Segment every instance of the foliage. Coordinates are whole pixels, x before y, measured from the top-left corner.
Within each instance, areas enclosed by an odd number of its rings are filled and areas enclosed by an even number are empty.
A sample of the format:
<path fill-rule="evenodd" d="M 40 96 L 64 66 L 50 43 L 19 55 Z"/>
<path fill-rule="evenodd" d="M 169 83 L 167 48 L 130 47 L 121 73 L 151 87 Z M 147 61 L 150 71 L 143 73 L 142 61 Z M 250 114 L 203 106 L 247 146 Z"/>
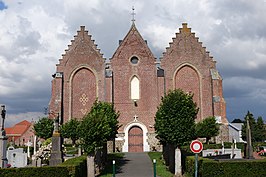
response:
<path fill-rule="evenodd" d="M 66 167 L 67 167 L 68 170 L 70 175 L 72 176 L 70 177 L 86 177 L 87 175 L 87 159 L 86 155 L 85 155 L 78 157 L 69 159 L 62 163 L 63 164 L 59 164 L 59 166 Z"/>
<path fill-rule="evenodd" d="M 115 111 L 112 105 L 108 103 L 104 102 L 101 102 L 96 100 L 93 105 L 90 112 L 85 116 L 80 126 L 81 130 L 80 132 L 81 142 L 84 149 L 88 154 L 94 153 L 96 147 L 100 147 L 110 139 L 115 137 L 116 134 L 119 127 L 118 125 L 118 121 L 119 113 Z"/>
<path fill-rule="evenodd" d="M 53 120 L 46 117 L 44 117 L 40 119 L 34 124 L 34 127 L 35 135 L 40 138 L 47 139 L 51 137 L 52 137 L 54 127 L 54 123 Z"/>
<path fill-rule="evenodd" d="M 9 168 L 1 169 L 0 167 L 0 176 L 7 177 L 13 177 L 17 176 L 22 177 L 69 177 L 85 177 L 87 176 L 87 172 L 86 167 L 87 169 L 86 160 L 86 156 L 81 156 L 76 158 L 70 159 L 57 166 L 51 167 L 48 166 L 44 167 L 37 167 L 17 168 Z"/>
<path fill-rule="evenodd" d="M 257 177 L 266 176 L 266 172 L 265 168 L 266 164 L 266 160 L 256 160 L 250 161 L 246 160 L 236 161 L 215 161 L 210 159 L 200 158 L 199 157 L 199 161 L 198 165 L 199 169 L 199 175 L 197 176 L 211 177 L 215 176 L 216 177 L 233 176 L 237 176 L 250 177 L 248 176 Z M 186 176 L 194 176 L 194 164 L 195 164 L 194 160 L 194 156 L 189 156 L 191 157 L 187 157 L 186 162 L 185 173 L 186 171 Z"/>
<path fill-rule="evenodd" d="M 123 166 L 123 162 L 122 160 L 124 156 L 124 153 L 109 153 L 111 154 L 107 154 L 107 162 L 105 167 L 103 171 L 101 172 L 100 177 L 112 177 L 113 175 L 113 160 L 115 160 L 115 164 L 116 172 L 120 171 L 121 169 L 122 164 Z"/>
<path fill-rule="evenodd" d="M 215 117 L 211 116 L 210 116 L 201 121 L 196 124 L 196 136 L 200 138 L 206 138 L 206 143 L 209 144 L 209 140 L 213 137 L 218 135 L 219 133 L 219 125 L 216 121 Z"/>
<path fill-rule="evenodd" d="M 255 131 L 254 130 L 255 140 L 257 142 L 264 142 L 262 141 L 266 140 L 266 128 L 262 117 L 260 115 L 257 119 Z"/>
<path fill-rule="evenodd" d="M 24 177 L 45 177 L 50 177 L 54 176 L 59 177 L 69 177 L 71 176 L 69 173 L 68 169 L 65 167 L 50 167 L 46 166 L 48 167 L 36 167 L 18 168 L 10 168 L 0 169 L 0 176 L 3 177 L 17 177 L 15 176 Z"/>
<path fill-rule="evenodd" d="M 155 124 L 155 129 L 159 139 L 164 142 L 175 145 L 181 146 L 186 142 L 194 139 L 195 127 L 195 120 L 198 110 L 195 103 L 193 101 L 193 95 L 184 93 L 181 89 L 177 89 L 169 92 L 166 96 L 162 98 L 162 101 L 156 113 Z"/>
<path fill-rule="evenodd" d="M 64 146 L 64 153 L 67 154 L 78 154 L 78 147 L 68 147 Z"/>
<path fill-rule="evenodd" d="M 46 146 L 52 142 L 51 138 L 46 139 L 43 143 L 42 141 L 42 146 Z"/>
<path fill-rule="evenodd" d="M 156 159 L 156 175 L 164 177 L 172 177 L 175 175 L 173 174 L 169 171 L 165 165 L 165 163 L 162 157 L 162 153 L 160 152 L 149 152 L 148 154 L 151 160 L 153 161 L 153 159 Z"/>
<path fill-rule="evenodd" d="M 258 117 L 257 122 L 256 120 L 253 115 L 253 114 L 248 111 L 247 115 L 245 117 L 244 123 L 242 127 L 242 139 L 246 141 L 247 136 L 246 133 L 247 121 L 247 117 L 249 118 L 249 122 L 251 131 L 251 138 L 252 142 L 261 142 L 265 140 L 266 140 L 266 130 L 265 125 L 263 121 L 262 117 Z"/>
<path fill-rule="evenodd" d="M 76 140 L 80 139 L 79 138 L 80 128 L 79 130 L 80 124 L 80 122 L 79 121 L 75 119 L 71 119 L 71 120 L 67 122 L 60 127 L 60 132 L 63 138 L 69 138 L 71 139 L 73 144 L 75 145 L 76 144 Z"/>

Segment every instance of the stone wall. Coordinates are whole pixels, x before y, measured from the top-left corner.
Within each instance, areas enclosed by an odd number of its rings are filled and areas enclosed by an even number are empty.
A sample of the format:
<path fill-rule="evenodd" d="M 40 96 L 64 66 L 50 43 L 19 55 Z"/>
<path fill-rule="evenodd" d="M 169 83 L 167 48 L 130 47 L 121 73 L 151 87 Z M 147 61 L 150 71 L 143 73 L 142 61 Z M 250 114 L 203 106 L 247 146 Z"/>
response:
<path fill-rule="evenodd" d="M 122 152 L 122 148 L 124 144 L 125 140 L 124 142 L 124 135 L 125 137 L 124 133 L 119 133 L 116 135 L 117 137 L 115 141 L 115 152 Z M 113 141 L 108 141 L 107 144 L 107 151 L 108 153 L 112 153 L 113 151 Z"/>

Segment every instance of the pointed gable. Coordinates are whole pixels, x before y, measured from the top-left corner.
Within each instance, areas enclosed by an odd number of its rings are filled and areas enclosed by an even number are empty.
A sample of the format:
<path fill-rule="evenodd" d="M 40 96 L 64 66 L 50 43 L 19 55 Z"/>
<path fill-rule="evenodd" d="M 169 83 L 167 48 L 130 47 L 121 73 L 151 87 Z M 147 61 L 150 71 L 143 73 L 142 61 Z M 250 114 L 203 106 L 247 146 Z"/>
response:
<path fill-rule="evenodd" d="M 74 36 L 74 40 L 71 40 L 71 44 L 67 46 L 69 48 L 65 50 L 65 54 L 62 55 L 62 59 L 59 60 L 59 65 L 58 63 L 59 71 L 61 66 L 63 67 L 70 66 L 76 66 L 81 63 L 84 64 L 93 63 L 91 62 L 101 63 L 101 65 L 104 61 L 103 54 L 100 53 L 100 49 L 97 48 L 97 45 L 93 39 L 92 41 L 92 36 L 88 34 L 88 30 L 85 30 L 85 26 L 81 26 L 79 31 L 77 31 L 77 35 Z"/>
<path fill-rule="evenodd" d="M 215 62 L 211 56 L 209 55 L 209 51 L 205 50 L 207 48 L 202 46 L 202 42 L 199 42 L 199 38 L 195 36 L 195 33 L 192 33 L 190 28 L 187 27 L 187 23 L 183 23 L 181 28 L 179 28 L 179 33 L 176 33 L 176 35 L 172 42 L 169 43 L 169 47 L 167 47 L 165 52 L 163 53 L 162 62 L 163 64 L 167 62 L 171 63 L 175 61 L 164 61 L 167 60 L 179 60 L 178 63 L 188 61 L 193 64 L 199 64 L 203 63 L 208 67 L 215 68 Z"/>
<path fill-rule="evenodd" d="M 197 117 L 198 121 L 210 115 L 221 117 L 225 120 L 225 115 L 224 110 L 220 111 L 220 107 L 224 106 L 223 98 L 221 90 L 222 90 L 221 79 L 216 69 L 216 63 L 210 55 L 206 48 L 202 46 L 202 42 L 199 42 L 199 38 L 195 36 L 195 33 L 192 33 L 190 28 L 187 27 L 187 23 L 184 22 L 173 40 L 166 49 L 161 60 L 161 65 L 167 74 L 166 77 L 166 89 L 175 89 L 179 88 L 188 93 L 193 93 L 193 98 L 194 100 L 200 108 Z M 221 98 L 219 102 L 215 103 L 212 103 L 213 97 Z M 218 81 L 213 80 L 215 73 L 217 77 L 216 80 Z"/>
<path fill-rule="evenodd" d="M 122 60 L 127 59 L 131 56 L 136 55 L 142 58 L 146 58 L 153 59 L 150 61 L 154 62 L 155 57 L 153 55 L 147 44 L 147 42 L 143 39 L 141 35 L 137 29 L 135 23 L 133 22 L 129 31 L 125 37 L 122 41 L 120 41 L 118 49 L 116 51 L 113 56 L 111 60 L 112 63 L 114 58 L 114 60 L 124 59 Z M 143 60 L 142 62 L 149 62 L 144 60 Z"/>
<path fill-rule="evenodd" d="M 68 45 L 68 48 L 62 56 L 57 65 L 57 72 L 63 72 L 63 78 L 56 77 L 52 83 L 53 94 L 51 98 L 50 105 L 51 103 L 50 110 L 56 112 L 60 112 L 62 104 L 58 104 L 63 100 L 64 118 L 64 122 L 74 117 L 80 119 L 89 111 L 92 105 L 96 99 L 103 100 L 104 69 L 105 65 L 104 64 L 105 60 L 103 56 L 92 38 L 88 33 L 84 26 L 81 26 L 79 31 L 77 31 L 77 35 L 74 36 L 74 40 L 71 40 L 71 45 Z M 63 94 L 63 98 L 61 99 L 61 94 Z"/>

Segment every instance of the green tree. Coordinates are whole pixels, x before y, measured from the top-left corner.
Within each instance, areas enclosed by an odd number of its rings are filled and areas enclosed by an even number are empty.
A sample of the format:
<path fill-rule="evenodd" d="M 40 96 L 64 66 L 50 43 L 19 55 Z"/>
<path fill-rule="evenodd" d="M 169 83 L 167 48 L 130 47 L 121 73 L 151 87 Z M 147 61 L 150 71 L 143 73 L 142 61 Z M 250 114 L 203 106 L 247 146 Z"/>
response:
<path fill-rule="evenodd" d="M 71 119 L 71 120 L 67 122 L 60 127 L 60 132 L 63 138 L 69 138 L 71 139 L 73 144 L 76 145 L 76 140 L 78 140 L 80 135 L 79 132 L 80 134 L 80 128 L 79 130 L 80 123 L 79 121 L 75 119 Z"/>
<path fill-rule="evenodd" d="M 257 119 L 257 120 L 254 132 L 255 140 L 257 142 L 264 142 L 262 141 L 266 140 L 266 130 L 264 122 L 262 117 L 260 115 Z"/>
<path fill-rule="evenodd" d="M 184 93 L 181 89 L 177 89 L 169 92 L 166 96 L 162 98 L 162 101 L 156 113 L 155 124 L 155 129 L 158 136 L 161 141 L 170 144 L 180 146 L 189 141 L 195 138 L 195 119 L 198 112 L 198 109 L 195 102 L 193 102 L 193 95 Z"/>
<path fill-rule="evenodd" d="M 95 148 L 103 146 L 107 141 L 115 136 L 119 127 L 118 125 L 118 121 L 119 113 L 115 111 L 112 105 L 108 103 L 104 102 L 101 102 L 96 100 L 93 105 L 90 112 L 86 115 L 81 123 L 80 128 L 80 135 L 82 143 L 84 149 L 88 154 L 92 154 L 95 152 Z"/>
<path fill-rule="evenodd" d="M 249 123 L 251 131 L 251 140 L 252 142 L 256 142 L 256 136 L 255 132 L 256 126 L 256 121 L 253 115 L 250 111 L 248 111 L 244 119 L 244 123 L 242 127 L 242 138 L 245 142 L 247 138 L 246 132 L 247 122 L 247 117 L 249 117 Z"/>
<path fill-rule="evenodd" d="M 51 137 L 52 137 L 53 132 L 54 128 L 54 122 L 53 120 L 46 117 L 44 117 L 40 119 L 34 124 L 34 128 L 33 128 L 35 132 L 35 134 L 37 137 L 45 139 L 45 140 Z"/>
<path fill-rule="evenodd" d="M 206 143 L 209 144 L 209 140 L 213 137 L 217 136 L 219 133 L 219 125 L 216 121 L 215 117 L 211 116 L 210 116 L 201 121 L 196 124 L 196 136 L 202 138 L 206 138 Z"/>

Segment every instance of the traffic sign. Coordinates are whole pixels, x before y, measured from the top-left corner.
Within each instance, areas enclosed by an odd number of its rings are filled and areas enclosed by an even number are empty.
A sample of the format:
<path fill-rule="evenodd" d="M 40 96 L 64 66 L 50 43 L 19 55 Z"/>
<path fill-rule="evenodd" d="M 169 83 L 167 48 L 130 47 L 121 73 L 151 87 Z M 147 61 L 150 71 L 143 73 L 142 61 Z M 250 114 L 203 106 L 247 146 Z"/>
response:
<path fill-rule="evenodd" d="M 199 140 L 195 140 L 191 142 L 190 147 L 190 148 L 193 153 L 200 153 L 203 149 L 203 145 Z"/>

